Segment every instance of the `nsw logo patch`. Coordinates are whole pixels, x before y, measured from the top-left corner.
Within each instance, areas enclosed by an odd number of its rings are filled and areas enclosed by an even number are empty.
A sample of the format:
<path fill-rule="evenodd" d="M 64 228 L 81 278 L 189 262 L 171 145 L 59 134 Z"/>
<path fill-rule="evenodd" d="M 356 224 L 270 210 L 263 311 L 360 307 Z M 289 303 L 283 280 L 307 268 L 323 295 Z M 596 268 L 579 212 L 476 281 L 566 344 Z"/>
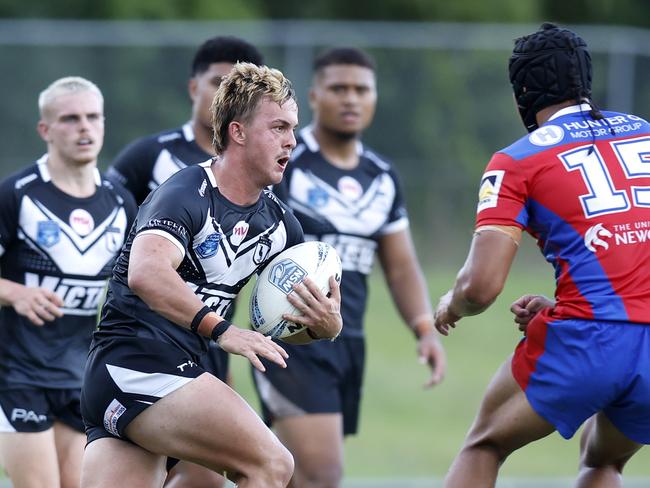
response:
<path fill-rule="evenodd" d="M 218 253 L 219 244 L 221 237 L 221 233 L 213 233 L 208 235 L 204 241 L 195 248 L 197 255 L 201 258 L 208 258 L 213 256 Z"/>

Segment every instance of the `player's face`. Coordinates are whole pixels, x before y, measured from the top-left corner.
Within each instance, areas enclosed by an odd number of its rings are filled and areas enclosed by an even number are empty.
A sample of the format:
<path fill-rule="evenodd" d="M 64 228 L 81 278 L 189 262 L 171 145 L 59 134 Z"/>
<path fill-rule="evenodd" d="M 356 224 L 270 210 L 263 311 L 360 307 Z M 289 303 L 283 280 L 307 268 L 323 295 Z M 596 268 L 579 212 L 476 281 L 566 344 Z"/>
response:
<path fill-rule="evenodd" d="M 296 103 L 292 98 L 281 105 L 265 97 L 260 101 L 257 109 L 248 123 L 243 124 L 244 141 L 246 153 L 246 160 L 250 167 L 249 173 L 261 189 L 267 186 L 279 183 L 282 179 L 284 171 L 288 163 L 291 152 L 296 145 L 296 141 L 294 133 L 298 123 L 298 108 Z"/>
<path fill-rule="evenodd" d="M 67 163 L 75 165 L 84 165 L 96 161 L 103 144 L 104 134 L 104 124 L 103 103 L 99 95 L 91 91 L 83 91 L 74 93 L 61 95 L 56 98 L 44 110 L 43 118 L 39 122 L 38 127 L 41 137 L 47 142 L 49 152 Z"/>
<path fill-rule="evenodd" d="M 352 137 L 357 135 L 365 129 L 371 123 L 375 110 L 377 97 L 375 77 L 374 73 L 371 69 L 355 65 L 333 65 L 323 68 L 315 77 L 313 86 L 310 92 L 310 105 L 314 114 L 314 121 L 316 125 L 323 129 L 345 136 Z"/>
<path fill-rule="evenodd" d="M 227 62 L 211 63 L 205 72 L 195 75 L 189 82 L 189 91 L 193 104 L 193 117 L 195 124 L 199 124 L 211 132 L 212 128 L 210 109 L 212 103 L 216 92 L 220 85 L 222 80 L 232 69 L 234 65 Z"/>

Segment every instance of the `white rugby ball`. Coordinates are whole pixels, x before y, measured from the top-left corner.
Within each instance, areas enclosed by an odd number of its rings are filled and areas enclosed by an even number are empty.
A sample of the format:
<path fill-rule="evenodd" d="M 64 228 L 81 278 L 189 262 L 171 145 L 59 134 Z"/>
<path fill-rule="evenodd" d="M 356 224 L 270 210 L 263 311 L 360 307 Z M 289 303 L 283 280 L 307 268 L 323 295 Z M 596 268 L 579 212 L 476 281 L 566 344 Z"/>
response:
<path fill-rule="evenodd" d="M 300 283 L 308 276 L 324 294 L 330 293 L 329 278 L 333 275 L 340 284 L 342 272 L 341 261 L 335 249 L 329 244 L 319 241 L 307 241 L 284 250 L 269 263 L 259 275 L 252 291 L 249 306 L 251 324 L 255 330 L 265 335 L 280 339 L 288 337 L 298 333 L 305 329 L 303 325 L 282 319 L 284 314 L 297 315 L 302 315 L 288 300 L 287 296 L 296 284 Z"/>

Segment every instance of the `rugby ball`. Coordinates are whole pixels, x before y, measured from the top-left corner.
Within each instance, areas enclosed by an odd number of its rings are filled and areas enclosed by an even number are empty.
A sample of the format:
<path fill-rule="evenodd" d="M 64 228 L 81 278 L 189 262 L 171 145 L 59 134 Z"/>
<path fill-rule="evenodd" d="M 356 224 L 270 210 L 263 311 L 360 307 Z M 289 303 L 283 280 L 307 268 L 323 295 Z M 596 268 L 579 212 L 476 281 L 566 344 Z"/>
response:
<path fill-rule="evenodd" d="M 281 339 L 297 334 L 306 329 L 306 327 L 283 319 L 283 314 L 302 315 L 288 300 L 287 295 L 292 292 L 294 286 L 300 283 L 307 277 L 314 281 L 320 290 L 326 294 L 330 292 L 329 279 L 332 275 L 340 283 L 342 271 L 341 261 L 335 249 L 329 244 L 319 241 L 308 241 L 289 248 L 277 255 L 263 270 L 259 275 L 252 291 L 249 305 L 250 319 L 254 330 L 271 337 Z"/>

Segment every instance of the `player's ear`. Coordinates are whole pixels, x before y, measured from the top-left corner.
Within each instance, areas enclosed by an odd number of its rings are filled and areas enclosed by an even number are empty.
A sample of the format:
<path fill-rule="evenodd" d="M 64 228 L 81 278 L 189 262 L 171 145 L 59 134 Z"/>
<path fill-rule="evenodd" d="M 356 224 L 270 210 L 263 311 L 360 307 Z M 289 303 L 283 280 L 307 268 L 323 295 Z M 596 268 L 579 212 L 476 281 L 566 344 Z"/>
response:
<path fill-rule="evenodd" d="M 311 87 L 309 91 L 309 105 L 312 112 L 316 110 L 316 102 L 317 96 L 314 87 Z"/>
<path fill-rule="evenodd" d="M 42 139 L 46 142 L 49 142 L 48 136 L 49 132 L 49 127 L 47 123 L 41 119 L 38 123 L 37 126 L 37 131 Z"/>
<path fill-rule="evenodd" d="M 198 84 L 196 78 L 193 77 L 188 80 L 188 92 L 190 97 L 192 101 L 194 101 L 197 95 L 197 86 Z"/>
<path fill-rule="evenodd" d="M 242 145 L 245 143 L 246 135 L 244 125 L 237 121 L 231 121 L 228 127 L 229 133 L 229 137 L 232 142 Z"/>

